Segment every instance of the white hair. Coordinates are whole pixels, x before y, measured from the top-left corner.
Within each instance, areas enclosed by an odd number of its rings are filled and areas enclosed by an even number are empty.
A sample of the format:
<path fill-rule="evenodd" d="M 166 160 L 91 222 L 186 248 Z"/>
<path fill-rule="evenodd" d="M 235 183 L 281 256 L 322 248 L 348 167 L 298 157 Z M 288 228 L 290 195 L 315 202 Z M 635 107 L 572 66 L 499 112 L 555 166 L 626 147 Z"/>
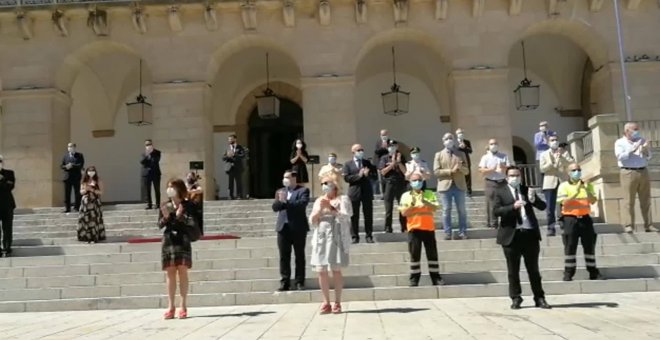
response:
<path fill-rule="evenodd" d="M 624 131 L 628 131 L 632 129 L 634 126 L 638 126 L 638 123 L 634 122 L 629 122 L 625 123 L 624 127 Z"/>

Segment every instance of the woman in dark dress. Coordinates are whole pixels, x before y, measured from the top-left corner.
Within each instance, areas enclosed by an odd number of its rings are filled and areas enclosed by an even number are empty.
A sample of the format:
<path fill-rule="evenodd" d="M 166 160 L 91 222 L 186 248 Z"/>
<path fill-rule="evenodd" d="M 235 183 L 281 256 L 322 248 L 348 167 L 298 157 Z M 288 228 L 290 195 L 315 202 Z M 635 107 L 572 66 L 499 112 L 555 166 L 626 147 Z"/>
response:
<path fill-rule="evenodd" d="M 308 183 L 309 181 L 307 169 L 306 165 L 308 161 L 309 156 L 306 149 L 306 143 L 301 139 L 297 139 L 293 144 L 290 159 L 292 166 L 292 170 L 297 172 L 297 183 Z"/>
<path fill-rule="evenodd" d="M 162 241 L 162 268 L 167 274 L 168 309 L 164 316 L 165 320 L 174 318 L 175 310 L 174 306 L 177 275 L 179 280 L 179 289 L 181 297 L 180 311 L 177 318 L 182 319 L 187 317 L 187 299 L 189 283 L 188 271 L 192 266 L 192 254 L 190 228 L 196 228 L 194 215 L 196 207 L 194 203 L 186 198 L 188 194 L 185 183 L 180 178 L 168 181 L 167 195 L 169 199 L 161 205 L 159 213 L 159 227 L 164 230 Z"/>
<path fill-rule="evenodd" d="M 106 239 L 103 217 L 101 197 L 103 189 L 103 185 L 98 176 L 95 166 L 89 166 L 81 182 L 81 187 L 80 191 L 82 196 L 78 222 L 77 235 L 78 241 L 92 243 L 96 243 Z"/>
<path fill-rule="evenodd" d="M 199 226 L 201 234 L 203 235 L 203 190 L 199 182 L 201 178 L 196 172 L 191 172 L 187 174 L 186 182 L 186 186 L 188 194 L 188 199 L 196 204 L 196 208 L 195 217 L 197 220 L 197 225 Z"/>

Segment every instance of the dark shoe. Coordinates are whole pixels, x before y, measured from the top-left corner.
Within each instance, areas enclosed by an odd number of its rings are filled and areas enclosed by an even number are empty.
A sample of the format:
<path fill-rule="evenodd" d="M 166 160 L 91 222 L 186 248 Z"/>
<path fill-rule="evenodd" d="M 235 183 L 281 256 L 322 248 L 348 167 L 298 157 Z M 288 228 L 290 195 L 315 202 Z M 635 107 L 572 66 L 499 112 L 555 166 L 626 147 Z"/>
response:
<path fill-rule="evenodd" d="M 355 238 L 352 240 L 352 244 L 358 244 L 359 243 L 359 239 L 358 238 Z"/>
<path fill-rule="evenodd" d="M 278 291 L 282 292 L 284 291 L 288 291 L 290 290 L 290 286 L 289 282 L 283 283 L 285 282 L 281 282 L 280 287 L 279 289 L 278 287 Z"/>
<path fill-rule="evenodd" d="M 657 232 L 659 231 L 658 228 L 657 228 L 653 226 L 649 226 L 645 228 L 645 232 Z"/>
<path fill-rule="evenodd" d="M 597 273 L 595 274 L 590 274 L 589 279 L 590 280 L 605 280 L 605 278 L 601 273 Z"/>
<path fill-rule="evenodd" d="M 303 284 L 297 283 L 296 286 L 296 290 L 300 290 L 299 291 L 305 290 L 305 286 Z"/>
<path fill-rule="evenodd" d="M 550 309 L 552 308 L 547 302 L 545 299 L 546 298 L 540 298 L 535 300 L 535 306 L 538 308 L 546 309 Z"/>
<path fill-rule="evenodd" d="M 556 233 L 555 229 L 548 229 L 547 234 L 548 237 L 552 237 L 556 235 Z"/>
<path fill-rule="evenodd" d="M 440 277 L 435 277 L 437 278 L 432 277 L 431 279 L 433 287 L 434 286 L 441 286 L 445 285 L 445 284 L 444 280 Z"/>
<path fill-rule="evenodd" d="M 69 209 L 62 211 L 62 213 L 70 213 L 71 211 L 72 210 L 67 210 Z"/>
<path fill-rule="evenodd" d="M 565 273 L 564 273 L 563 277 L 563 281 L 572 281 L 572 275 Z"/>
<path fill-rule="evenodd" d="M 452 240 L 452 235 L 450 234 L 446 234 L 444 238 L 444 240 Z"/>
<path fill-rule="evenodd" d="M 153 208 L 151 207 L 153 206 L 149 205 L 147 206 L 146 206 L 145 210 L 150 210 Z"/>
<path fill-rule="evenodd" d="M 512 299 L 512 303 L 510 307 L 511 309 L 518 310 L 516 309 L 521 309 L 521 307 L 523 300 L 521 297 L 517 297 Z"/>
<path fill-rule="evenodd" d="M 406 233 L 407 231 L 407 229 L 403 229 L 402 227 L 401 232 L 402 233 Z"/>
<path fill-rule="evenodd" d="M 374 241 L 372 237 L 371 236 L 367 236 L 369 237 L 366 237 L 366 243 L 374 243 Z"/>
<path fill-rule="evenodd" d="M 410 287 L 415 287 L 419 286 L 419 282 L 415 280 L 411 280 L 409 284 Z"/>
<path fill-rule="evenodd" d="M 393 231 L 391 227 L 389 228 L 385 228 L 385 233 L 393 233 Z"/>

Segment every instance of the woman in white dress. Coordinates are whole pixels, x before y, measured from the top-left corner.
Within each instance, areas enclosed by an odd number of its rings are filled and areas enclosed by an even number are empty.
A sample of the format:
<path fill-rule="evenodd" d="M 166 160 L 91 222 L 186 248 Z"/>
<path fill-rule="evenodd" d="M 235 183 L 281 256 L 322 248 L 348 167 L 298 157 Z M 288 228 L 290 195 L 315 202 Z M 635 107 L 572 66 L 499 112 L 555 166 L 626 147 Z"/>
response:
<path fill-rule="evenodd" d="M 323 194 L 314 203 L 310 219 L 313 229 L 311 263 L 313 270 L 319 272 L 319 283 L 324 299 L 320 312 L 321 314 L 334 313 L 341 313 L 341 295 L 343 287 L 343 277 L 340 269 L 347 266 L 349 262 L 349 246 L 351 242 L 350 227 L 350 219 L 353 213 L 351 203 L 347 196 L 340 194 L 337 176 L 325 176 L 321 179 Z M 330 307 L 329 278 L 328 270 L 333 272 L 335 295 L 335 306 Z"/>

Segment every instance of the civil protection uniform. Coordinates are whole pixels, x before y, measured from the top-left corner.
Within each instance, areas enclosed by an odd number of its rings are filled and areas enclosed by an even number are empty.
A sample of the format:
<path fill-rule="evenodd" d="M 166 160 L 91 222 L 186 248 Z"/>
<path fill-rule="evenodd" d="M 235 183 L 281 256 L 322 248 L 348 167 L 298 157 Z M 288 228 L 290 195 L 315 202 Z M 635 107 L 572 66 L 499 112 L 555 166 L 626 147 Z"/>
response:
<path fill-rule="evenodd" d="M 590 279 L 598 279 L 600 274 L 596 266 L 595 252 L 596 234 L 590 214 L 591 210 L 591 205 L 588 198 L 588 192 L 595 197 L 595 192 L 592 183 L 585 183 L 580 187 L 580 181 L 574 183 L 568 182 L 561 183 L 558 189 L 557 198 L 557 203 L 561 205 L 561 216 L 560 220 L 563 221 L 564 230 L 562 237 L 564 245 L 565 260 L 564 281 L 571 281 L 576 271 L 576 253 L 579 240 L 583 248 L 586 265 Z"/>
<path fill-rule="evenodd" d="M 410 286 L 417 286 L 421 275 L 421 265 L 420 260 L 421 256 L 422 244 L 425 248 L 431 281 L 435 285 L 441 284 L 441 277 L 439 273 L 439 267 L 437 247 L 435 236 L 435 225 L 434 218 L 435 212 L 440 206 L 435 193 L 429 190 L 419 191 L 412 190 L 405 192 L 402 196 L 400 206 L 400 210 L 408 209 L 407 214 L 407 224 L 409 251 L 411 259 L 410 268 Z M 425 205 L 422 200 L 429 203 Z"/>

